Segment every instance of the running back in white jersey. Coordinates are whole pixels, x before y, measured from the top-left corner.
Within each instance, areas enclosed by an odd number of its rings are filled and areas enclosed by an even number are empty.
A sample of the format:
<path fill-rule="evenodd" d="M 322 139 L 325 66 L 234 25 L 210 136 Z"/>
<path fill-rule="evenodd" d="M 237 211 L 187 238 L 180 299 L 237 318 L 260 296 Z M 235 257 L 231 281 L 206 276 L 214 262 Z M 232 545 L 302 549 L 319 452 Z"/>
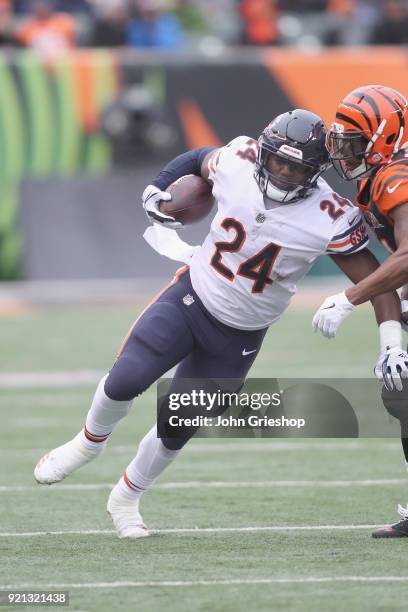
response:
<path fill-rule="evenodd" d="M 209 312 L 221 322 L 238 329 L 253 330 L 267 327 L 281 316 L 296 291 L 296 285 L 306 274 L 317 257 L 329 253 L 350 254 L 367 246 L 368 238 L 361 213 L 351 202 L 337 195 L 323 179 L 319 178 L 317 185 L 306 198 L 292 203 L 276 205 L 269 209 L 265 207 L 264 198 L 253 176 L 257 151 L 257 142 L 242 135 L 214 154 L 209 164 L 214 196 L 218 204 L 218 210 L 204 243 L 192 258 L 190 269 L 192 285 Z"/>

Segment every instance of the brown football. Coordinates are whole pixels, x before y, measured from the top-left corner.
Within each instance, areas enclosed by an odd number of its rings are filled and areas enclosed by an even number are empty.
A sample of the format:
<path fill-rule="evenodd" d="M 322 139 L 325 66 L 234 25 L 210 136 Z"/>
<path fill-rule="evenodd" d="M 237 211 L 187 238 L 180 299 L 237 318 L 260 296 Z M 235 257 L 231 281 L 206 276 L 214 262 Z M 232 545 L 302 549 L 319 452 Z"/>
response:
<path fill-rule="evenodd" d="M 186 225 L 198 222 L 209 214 L 214 204 L 211 187 L 203 178 L 193 175 L 187 175 L 182 177 L 170 185 L 167 190 L 173 198 L 169 201 L 162 200 L 159 205 L 160 211 L 171 216 Z"/>

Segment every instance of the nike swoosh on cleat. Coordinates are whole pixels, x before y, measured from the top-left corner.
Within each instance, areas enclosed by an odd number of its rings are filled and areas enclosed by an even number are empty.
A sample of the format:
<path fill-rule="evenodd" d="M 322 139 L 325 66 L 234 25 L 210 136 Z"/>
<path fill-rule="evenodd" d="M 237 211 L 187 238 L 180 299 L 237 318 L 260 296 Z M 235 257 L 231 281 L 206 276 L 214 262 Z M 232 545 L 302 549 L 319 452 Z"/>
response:
<path fill-rule="evenodd" d="M 251 350 L 252 351 L 247 351 L 245 348 L 242 352 L 242 355 L 245 356 L 246 356 L 257 351 L 257 349 Z"/>
<path fill-rule="evenodd" d="M 332 305 L 322 308 L 322 310 L 326 309 L 330 309 L 335 307 L 335 303 L 332 304 Z"/>
<path fill-rule="evenodd" d="M 398 187 L 402 182 L 403 181 L 398 181 L 391 189 L 390 185 L 388 188 L 387 186 L 387 192 L 390 194 L 392 194 Z"/>

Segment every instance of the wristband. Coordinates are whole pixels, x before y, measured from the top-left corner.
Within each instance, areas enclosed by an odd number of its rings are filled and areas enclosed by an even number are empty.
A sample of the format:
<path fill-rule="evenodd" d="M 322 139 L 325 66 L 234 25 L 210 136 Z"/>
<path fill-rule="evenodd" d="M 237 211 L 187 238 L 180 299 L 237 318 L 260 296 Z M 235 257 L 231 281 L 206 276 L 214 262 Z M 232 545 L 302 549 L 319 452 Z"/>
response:
<path fill-rule="evenodd" d="M 402 340 L 401 325 L 398 321 L 392 320 L 382 322 L 379 327 L 380 337 L 380 347 L 381 353 L 385 352 L 387 348 L 391 348 L 395 347 L 402 348 Z"/>

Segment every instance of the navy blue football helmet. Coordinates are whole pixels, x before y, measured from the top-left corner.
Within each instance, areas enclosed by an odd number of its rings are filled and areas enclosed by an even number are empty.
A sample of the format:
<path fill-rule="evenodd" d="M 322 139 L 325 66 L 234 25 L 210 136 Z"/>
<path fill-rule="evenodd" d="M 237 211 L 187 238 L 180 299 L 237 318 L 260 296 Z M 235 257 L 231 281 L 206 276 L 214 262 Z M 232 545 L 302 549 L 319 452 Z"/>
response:
<path fill-rule="evenodd" d="M 269 124 L 262 133 L 258 141 L 258 152 L 254 176 L 262 193 L 271 200 L 282 203 L 288 203 L 293 202 L 308 195 L 309 191 L 315 187 L 318 178 L 330 165 L 329 157 L 325 144 L 327 130 L 321 118 L 314 113 L 301 109 L 297 109 L 280 115 Z M 272 169 L 277 166 L 271 156 L 279 158 L 277 162 L 284 160 L 289 170 L 285 177 Z"/>

